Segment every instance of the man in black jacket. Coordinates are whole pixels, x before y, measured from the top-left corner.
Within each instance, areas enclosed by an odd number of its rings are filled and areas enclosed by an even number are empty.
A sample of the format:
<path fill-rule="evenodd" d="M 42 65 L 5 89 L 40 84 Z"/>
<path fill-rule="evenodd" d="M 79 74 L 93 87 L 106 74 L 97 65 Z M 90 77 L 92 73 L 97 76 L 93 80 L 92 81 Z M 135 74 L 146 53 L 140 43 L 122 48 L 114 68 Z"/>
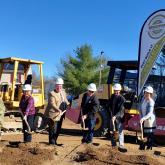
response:
<path fill-rule="evenodd" d="M 113 87 L 114 93 L 111 97 L 109 101 L 110 116 L 111 120 L 112 127 L 112 131 L 117 130 L 119 133 L 119 150 L 123 151 L 121 152 L 125 152 L 127 151 L 125 147 L 124 146 L 124 135 L 123 131 L 124 115 L 124 105 L 125 99 L 120 93 L 121 89 L 121 85 L 117 83 L 116 84 L 115 83 Z M 115 145 L 116 147 L 116 141 L 113 135 L 111 140 L 113 148 Z"/>
<path fill-rule="evenodd" d="M 83 96 L 81 104 L 82 115 L 82 119 L 85 123 L 85 127 L 89 129 L 87 130 L 83 130 L 83 136 L 82 143 L 92 143 L 93 136 L 94 132 L 95 125 L 96 123 L 96 119 L 95 115 L 96 113 L 99 109 L 99 101 L 95 95 L 94 93 L 97 89 L 96 90 L 96 85 L 93 83 L 92 83 L 88 85 L 87 90 L 88 90 Z"/>

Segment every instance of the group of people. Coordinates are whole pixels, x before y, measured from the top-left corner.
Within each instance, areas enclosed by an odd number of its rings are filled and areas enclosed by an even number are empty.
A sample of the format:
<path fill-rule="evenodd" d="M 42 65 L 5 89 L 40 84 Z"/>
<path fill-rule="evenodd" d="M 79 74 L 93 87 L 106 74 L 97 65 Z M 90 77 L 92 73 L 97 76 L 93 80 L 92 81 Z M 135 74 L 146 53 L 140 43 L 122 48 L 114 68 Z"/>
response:
<path fill-rule="evenodd" d="M 111 138 L 112 147 L 116 147 L 117 145 L 117 141 L 114 132 L 116 129 L 118 132 L 119 150 L 123 152 L 126 152 L 127 150 L 124 146 L 124 135 L 123 131 L 124 125 L 124 104 L 126 100 L 125 99 L 121 94 L 121 92 L 122 88 L 120 84 L 116 83 L 113 87 L 114 92 L 111 96 L 108 103 L 110 118 L 110 130 L 113 132 Z M 139 106 L 140 121 L 139 121 L 142 126 L 143 131 L 145 135 L 143 136 L 147 138 L 147 144 L 146 142 L 147 149 L 152 149 L 152 147 L 154 143 L 154 132 L 156 128 L 156 119 L 154 109 L 154 105 L 155 103 L 153 99 L 153 94 L 154 90 L 151 86 L 147 86 L 144 90 L 144 96 Z M 83 135 L 82 142 L 91 143 L 92 141 L 95 124 L 96 120 L 95 115 L 99 108 L 99 102 L 97 98 L 94 93 L 96 90 L 96 85 L 92 83 L 87 88 L 88 91 L 83 96 L 81 105 L 82 111 L 82 120 L 85 120 L 86 127 L 88 127 L 88 131 L 86 133 L 84 130 Z M 141 142 L 140 144 L 139 149 L 145 149 L 141 147 Z"/>
<path fill-rule="evenodd" d="M 144 137 L 148 138 L 147 139 L 147 144 L 146 142 L 147 149 L 152 149 L 152 147 L 154 143 L 154 132 L 156 128 L 156 119 L 154 109 L 154 105 L 155 103 L 153 99 L 153 93 L 154 91 L 152 87 L 151 86 L 147 86 L 144 90 L 144 96 L 142 100 L 139 105 L 140 122 L 139 120 L 141 127 L 142 125 L 142 130 L 140 131 L 144 132 Z M 114 126 L 118 131 L 119 135 L 119 149 L 125 152 L 128 150 L 124 147 L 124 135 L 123 131 L 124 125 L 124 107 L 125 99 L 121 94 L 121 92 L 122 88 L 120 84 L 116 83 L 113 87 L 114 93 L 111 97 L 109 101 L 109 107 L 111 119 L 111 130 L 114 130 Z M 116 146 L 116 141 L 114 137 L 112 136 L 111 140 L 112 142 L 112 146 Z M 145 149 L 145 147 L 142 147 L 141 144 L 145 145 L 142 143 L 140 143 L 139 149 Z"/>
<path fill-rule="evenodd" d="M 49 92 L 48 97 L 48 103 L 47 107 L 45 111 L 45 115 L 47 120 L 49 135 L 49 144 L 54 145 L 61 145 L 57 143 L 57 139 L 61 131 L 62 123 L 65 117 L 65 113 L 70 103 L 68 102 L 65 91 L 63 87 L 64 82 L 62 78 L 57 78 L 55 82 L 55 86 L 54 90 Z M 87 86 L 87 92 L 85 92 L 82 98 L 81 107 L 81 116 L 83 123 L 87 129 L 83 129 L 82 142 L 87 144 L 92 143 L 95 125 L 96 123 L 96 112 L 100 109 L 100 104 L 98 99 L 95 93 L 97 90 L 96 86 L 93 82 Z M 124 123 L 124 107 L 125 99 L 120 93 L 122 89 L 120 84 L 116 83 L 113 87 L 114 92 L 111 96 L 108 103 L 110 118 L 110 127 L 113 133 L 114 129 L 118 131 L 119 150 L 120 149 L 125 152 L 128 150 L 124 147 L 124 135 L 123 131 Z M 152 149 L 153 144 L 154 140 L 154 131 L 156 127 L 154 108 L 154 100 L 152 99 L 153 91 L 153 87 L 149 86 L 144 89 L 144 97 L 139 107 L 140 117 L 140 122 L 143 126 L 144 134 L 147 138 L 147 149 Z M 25 84 L 23 88 L 23 95 L 20 102 L 20 110 L 22 111 L 24 120 L 23 122 L 24 138 L 24 142 L 30 142 L 32 139 L 31 133 L 27 132 L 28 128 L 26 121 L 32 130 L 34 130 L 34 121 L 35 113 L 34 100 L 31 94 L 32 89 L 30 84 Z M 117 146 L 116 138 L 112 134 L 111 141 L 113 147 Z"/>
<path fill-rule="evenodd" d="M 57 143 L 57 139 L 61 130 L 62 123 L 64 118 L 65 118 L 65 112 L 69 103 L 66 97 L 66 94 L 63 88 L 63 85 L 64 83 L 62 78 L 57 78 L 55 83 L 55 87 L 53 91 L 49 92 L 48 97 L 48 104 L 45 111 L 46 123 L 49 127 L 49 144 L 55 145 L 59 145 Z M 32 88 L 30 84 L 25 84 L 23 87 L 23 93 L 22 97 L 20 101 L 19 107 L 22 114 L 23 120 L 23 128 L 24 138 L 24 142 L 31 142 L 32 140 L 32 132 L 35 131 L 36 131 L 35 125 L 34 124 L 36 111 L 35 110 L 34 99 L 32 96 Z M 30 128 L 30 132 L 29 130 Z"/>

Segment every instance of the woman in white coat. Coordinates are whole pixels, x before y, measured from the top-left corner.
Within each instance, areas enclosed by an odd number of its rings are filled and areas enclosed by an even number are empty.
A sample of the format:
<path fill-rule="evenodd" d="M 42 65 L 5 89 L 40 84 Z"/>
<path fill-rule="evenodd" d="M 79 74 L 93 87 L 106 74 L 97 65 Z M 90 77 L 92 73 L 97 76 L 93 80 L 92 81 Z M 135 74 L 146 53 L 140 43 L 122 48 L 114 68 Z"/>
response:
<path fill-rule="evenodd" d="M 152 149 L 154 138 L 154 133 L 156 126 L 156 119 L 155 115 L 154 108 L 155 103 L 153 99 L 153 88 L 151 86 L 147 86 L 144 91 L 144 98 L 141 103 L 140 108 L 140 117 L 141 115 L 140 123 L 143 124 L 144 136 L 145 137 L 147 137 L 147 149 Z"/>

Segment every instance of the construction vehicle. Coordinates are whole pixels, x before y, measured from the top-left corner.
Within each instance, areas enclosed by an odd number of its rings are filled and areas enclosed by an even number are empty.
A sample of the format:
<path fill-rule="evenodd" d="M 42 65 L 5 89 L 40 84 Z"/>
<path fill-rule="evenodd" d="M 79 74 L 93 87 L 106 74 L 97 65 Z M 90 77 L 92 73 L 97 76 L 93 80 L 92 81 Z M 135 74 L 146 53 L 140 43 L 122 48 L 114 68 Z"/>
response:
<path fill-rule="evenodd" d="M 155 92 L 154 101 L 155 99 L 155 108 L 157 127 L 155 133 L 159 142 L 165 137 L 165 105 L 164 101 L 165 95 L 165 76 L 164 72 L 165 62 L 165 23 L 165 10 L 163 9 L 155 12 L 150 15 L 144 23 L 141 29 L 139 40 L 139 44 L 138 61 L 108 61 L 107 65 L 111 68 L 110 69 L 107 84 L 105 85 L 99 86 L 98 90 L 96 93 L 100 101 L 101 107 L 99 111 L 96 115 L 96 119 L 95 136 L 105 135 L 109 128 L 110 122 L 108 111 L 108 100 L 111 96 L 113 92 L 112 87 L 114 83 L 120 83 L 123 89 L 121 94 L 126 98 L 125 107 L 125 128 L 133 130 L 140 130 L 138 108 L 138 104 L 143 96 L 143 90 L 146 85 L 150 85 L 154 88 Z M 80 95 L 80 98 L 74 101 L 71 109 L 74 111 L 68 111 L 68 117 L 75 122 L 79 123 L 79 116 L 80 102 L 82 95 Z"/>
<path fill-rule="evenodd" d="M 102 136 L 108 133 L 110 124 L 110 118 L 108 106 L 108 101 L 111 96 L 112 92 L 113 94 L 113 90 L 112 88 L 113 84 L 118 82 L 122 84 L 123 88 L 123 89 L 127 86 L 127 90 L 122 90 L 123 91 L 122 95 L 126 98 L 125 109 L 125 116 L 126 120 L 125 127 L 128 127 L 128 121 L 133 115 L 137 115 L 138 114 L 136 98 L 136 91 L 137 81 L 134 80 L 138 77 L 133 74 L 137 74 L 138 62 L 136 61 L 108 61 L 107 65 L 110 67 L 108 79 L 106 84 L 99 86 L 97 92 L 95 93 L 98 98 L 100 102 L 101 107 L 97 113 L 96 114 L 96 123 L 94 135 L 97 136 Z M 80 122 L 79 112 L 82 96 L 84 94 L 81 94 L 78 99 L 73 100 L 72 102 L 71 111 L 67 111 L 67 112 L 66 116 L 70 119 L 76 123 Z M 128 72 L 126 71 L 131 71 L 131 70 L 135 73 Z"/>
<path fill-rule="evenodd" d="M 22 120 L 21 115 L 19 109 L 19 104 L 22 94 L 22 86 L 25 84 L 31 84 L 32 86 L 32 95 L 34 99 L 35 103 L 36 112 L 38 112 L 43 109 L 44 109 L 44 84 L 42 66 L 43 62 L 33 60 L 10 57 L 6 58 L 0 59 L 0 96 L 2 99 L 6 108 L 5 112 L 3 125 L 2 130 L 6 132 L 10 132 L 9 131 L 13 132 L 21 131 L 22 129 Z M 35 120 L 36 125 L 36 127 L 39 121 L 39 117 L 36 117 L 36 122 Z M 39 73 L 37 78 L 36 80 L 36 74 Z M 35 69 L 34 72 L 32 72 L 32 69 Z M 35 76 L 32 74 L 35 73 Z"/>
<path fill-rule="evenodd" d="M 122 91 L 122 95 L 125 97 L 126 101 L 124 107 L 125 105 L 125 129 L 129 130 L 140 131 L 139 117 L 138 104 L 142 97 L 142 95 L 140 95 L 138 99 L 137 96 L 137 79 L 138 65 L 138 61 L 108 61 L 107 65 L 111 68 L 110 69 L 107 84 L 105 84 L 99 87 L 97 92 L 96 93 L 96 94 L 99 99 L 101 107 L 99 111 L 98 111 L 96 115 L 96 119 L 95 136 L 100 136 L 108 134 L 110 122 L 108 107 L 108 100 L 113 92 L 113 91 L 112 87 L 114 83 L 120 83 L 123 87 Z M 155 111 L 157 119 L 157 128 L 155 134 L 159 137 L 158 139 L 159 141 L 164 138 L 165 134 L 165 113 L 164 108 L 165 110 L 165 104 L 162 100 L 164 99 L 165 95 L 165 76 L 155 75 L 155 68 L 153 68 L 153 70 L 148 78 L 146 84 L 145 82 L 145 86 L 149 85 L 153 85 L 154 89 L 157 94 L 155 106 Z M 79 113 L 82 95 L 83 94 L 81 94 L 78 99 L 72 101 L 71 111 L 67 111 L 67 117 L 76 123 L 80 123 L 80 116 L 79 118 L 80 112 Z M 161 135 L 161 139 L 159 136 Z"/>

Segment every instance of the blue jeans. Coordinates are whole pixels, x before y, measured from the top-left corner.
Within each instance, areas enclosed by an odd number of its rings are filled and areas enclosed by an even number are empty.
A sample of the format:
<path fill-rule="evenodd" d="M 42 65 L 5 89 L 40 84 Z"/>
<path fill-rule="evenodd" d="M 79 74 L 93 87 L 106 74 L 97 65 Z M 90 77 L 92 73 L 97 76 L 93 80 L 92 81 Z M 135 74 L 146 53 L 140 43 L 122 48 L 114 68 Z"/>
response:
<path fill-rule="evenodd" d="M 94 119 L 87 119 L 85 122 L 85 124 L 88 129 L 89 130 L 83 130 L 83 137 L 82 142 L 91 143 L 93 139 L 94 130 L 96 122 L 96 121 L 95 117 Z"/>
<path fill-rule="evenodd" d="M 27 124 L 26 124 L 24 120 L 23 121 L 23 128 L 24 138 L 24 142 L 31 142 L 32 138 L 32 137 L 33 136 L 24 130 L 28 130 Z M 27 117 L 27 121 L 31 129 L 32 132 L 34 129 L 34 123 L 35 115 L 30 115 L 28 116 Z"/>
<path fill-rule="evenodd" d="M 118 129 L 119 135 L 119 145 L 124 146 L 124 139 L 123 126 L 124 128 L 123 123 L 119 122 L 117 123 L 119 124 L 115 124 L 116 126 L 117 131 Z M 113 136 L 111 139 L 112 146 L 116 146 L 116 142 Z"/>

